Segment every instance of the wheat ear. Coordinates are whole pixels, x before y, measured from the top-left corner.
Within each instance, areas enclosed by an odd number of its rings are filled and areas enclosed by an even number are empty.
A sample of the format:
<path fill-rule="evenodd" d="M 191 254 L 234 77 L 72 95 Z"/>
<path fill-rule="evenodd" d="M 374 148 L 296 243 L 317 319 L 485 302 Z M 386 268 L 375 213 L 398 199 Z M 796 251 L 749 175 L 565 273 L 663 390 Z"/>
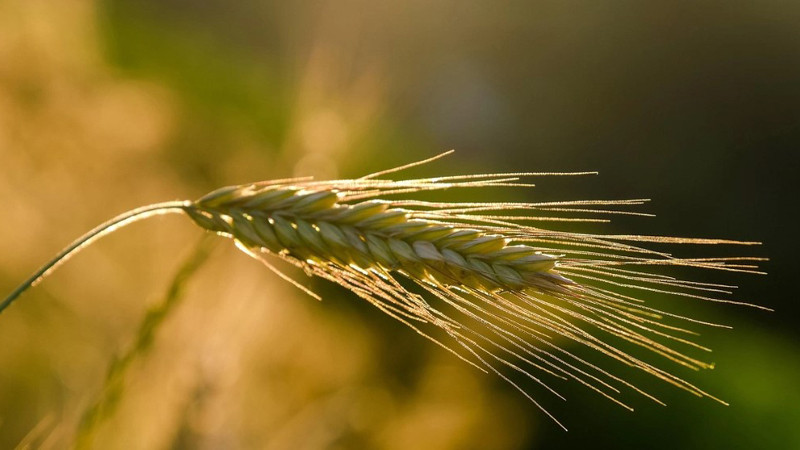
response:
<path fill-rule="evenodd" d="M 0 305 L 0 311 L 74 252 L 121 225 L 156 214 L 183 212 L 202 228 L 234 239 L 239 248 L 316 299 L 320 297 L 275 267 L 269 258 L 286 261 L 311 274 L 341 285 L 480 370 L 496 374 L 515 387 L 560 425 L 529 393 L 509 377 L 512 372 L 522 374 L 562 399 L 543 377 L 576 381 L 630 410 L 618 397 L 624 386 L 660 403 L 655 397 L 579 355 L 569 343 L 647 373 L 695 395 L 720 400 L 679 377 L 620 348 L 619 343 L 634 344 L 679 365 L 695 370 L 714 366 L 688 355 L 681 347 L 709 351 L 689 339 L 695 333 L 679 323 L 721 326 L 650 308 L 640 299 L 640 293 L 655 292 L 709 301 L 754 306 L 724 298 L 735 287 L 680 279 L 649 270 L 670 266 L 759 273 L 756 263 L 763 258 L 680 258 L 644 247 L 639 243 L 753 245 L 758 243 L 712 239 L 694 239 L 631 235 L 603 235 L 572 233 L 530 225 L 534 221 L 607 221 L 595 218 L 553 217 L 553 213 L 643 214 L 624 210 L 646 200 L 598 200 L 534 203 L 477 203 L 389 200 L 395 196 L 444 189 L 532 185 L 519 182 L 520 177 L 581 174 L 526 173 L 470 175 L 394 181 L 386 175 L 445 156 L 448 152 L 428 160 L 350 180 L 316 181 L 306 178 L 270 181 L 222 188 L 192 202 L 172 202 L 145 207 L 119 216 L 80 238 L 18 288 Z"/>

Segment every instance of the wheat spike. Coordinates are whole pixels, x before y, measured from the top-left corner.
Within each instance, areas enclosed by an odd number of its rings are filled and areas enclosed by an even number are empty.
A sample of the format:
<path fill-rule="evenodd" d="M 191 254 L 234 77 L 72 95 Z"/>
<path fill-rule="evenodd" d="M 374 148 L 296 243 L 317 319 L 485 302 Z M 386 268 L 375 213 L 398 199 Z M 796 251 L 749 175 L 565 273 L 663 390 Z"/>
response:
<path fill-rule="evenodd" d="M 690 340 L 694 333 L 679 322 L 719 326 L 648 307 L 637 293 L 656 292 L 716 302 L 748 305 L 725 298 L 734 286 L 696 282 L 658 274 L 655 270 L 664 265 L 756 273 L 760 258 L 681 258 L 643 247 L 640 243 L 751 245 L 755 242 L 628 235 L 596 235 L 565 232 L 529 225 L 538 221 L 607 221 L 601 218 L 554 217 L 552 213 L 640 214 L 623 208 L 642 204 L 645 200 L 518 203 L 431 202 L 409 199 L 390 200 L 398 195 L 445 189 L 509 186 L 529 186 L 520 178 L 541 175 L 582 175 L 587 173 L 557 174 L 518 173 L 457 176 L 396 181 L 383 178 L 392 173 L 446 156 L 449 152 L 430 159 L 351 180 L 317 181 L 305 178 L 270 181 L 222 188 L 192 202 L 174 202 L 146 207 L 118 217 L 87 234 L 51 261 L 0 304 L 0 311 L 62 261 L 93 240 L 123 224 L 153 214 L 184 212 L 202 228 L 234 239 L 238 247 L 316 299 L 320 297 L 270 263 L 273 256 L 303 269 L 306 273 L 338 283 L 478 369 L 499 375 L 539 406 L 533 396 L 509 377 L 509 371 L 522 374 L 562 399 L 545 381 L 544 377 L 576 381 L 630 410 L 618 397 L 624 386 L 658 402 L 653 396 L 570 350 L 569 342 L 646 373 L 700 397 L 714 397 L 685 380 L 618 347 L 619 342 L 636 345 L 681 366 L 697 370 L 714 366 L 687 354 L 683 348 L 709 351 Z M 409 281 L 420 289 L 407 287 Z"/>

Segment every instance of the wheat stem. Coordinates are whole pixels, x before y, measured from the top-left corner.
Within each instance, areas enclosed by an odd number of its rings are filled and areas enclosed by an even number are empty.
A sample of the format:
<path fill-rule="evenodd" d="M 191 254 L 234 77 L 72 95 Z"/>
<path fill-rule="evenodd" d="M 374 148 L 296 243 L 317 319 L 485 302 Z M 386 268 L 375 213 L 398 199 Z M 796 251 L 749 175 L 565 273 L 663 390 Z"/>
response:
<path fill-rule="evenodd" d="M 151 348 L 156 334 L 170 314 L 181 304 L 188 283 L 207 260 L 214 247 L 214 242 L 209 235 L 204 235 L 196 245 L 194 250 L 176 272 L 161 302 L 149 308 L 139 325 L 138 331 L 132 345 L 120 355 L 116 356 L 110 363 L 105 380 L 98 397 L 82 414 L 75 439 L 75 449 L 91 448 L 96 431 L 102 421 L 112 416 L 119 405 L 119 401 L 123 394 L 125 380 L 131 366 L 136 359 L 146 355 Z"/>
<path fill-rule="evenodd" d="M 54 271 L 60 265 L 84 248 L 103 236 L 129 224 L 157 215 L 180 212 L 192 203 L 185 201 L 172 201 L 147 205 L 121 214 L 103 223 L 72 242 L 57 255 L 46 263 L 11 293 L 0 305 L 0 314 L 23 293 L 28 289 L 35 286 Z"/>

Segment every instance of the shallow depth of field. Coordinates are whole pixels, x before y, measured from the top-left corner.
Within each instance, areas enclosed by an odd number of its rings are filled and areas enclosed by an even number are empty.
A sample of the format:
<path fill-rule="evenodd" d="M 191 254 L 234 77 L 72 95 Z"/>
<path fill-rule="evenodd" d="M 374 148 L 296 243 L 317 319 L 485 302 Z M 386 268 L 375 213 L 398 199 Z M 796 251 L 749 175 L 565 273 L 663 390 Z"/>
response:
<path fill-rule="evenodd" d="M 659 217 L 614 219 L 612 224 L 580 227 L 593 232 L 660 234 L 764 241 L 759 248 L 672 248 L 686 256 L 769 255 L 768 276 L 693 273 L 697 280 L 739 284 L 738 299 L 776 308 L 776 313 L 682 299 L 646 298 L 672 311 L 734 326 L 733 331 L 696 327 L 717 369 L 696 374 L 650 358 L 732 404 L 728 408 L 637 375 L 630 379 L 670 404 L 665 408 L 629 393 L 625 398 L 637 410 L 632 414 L 574 383 L 551 383 L 569 400 L 565 403 L 533 385 L 530 391 L 571 430 L 565 434 L 511 387 L 464 364 L 346 291 L 319 280 L 301 279 L 325 298 L 318 303 L 270 273 L 222 239 L 207 239 L 186 217 L 168 216 L 135 224 L 94 244 L 0 315 L 0 447 L 66 448 L 74 444 L 97 449 L 236 448 L 299 449 L 800 448 L 800 355 L 796 227 L 789 218 L 796 204 L 797 151 L 800 133 L 800 6 L 789 2 L 673 2 L 373 1 L 3 0 L 0 11 L 0 298 L 76 236 L 118 213 L 152 202 L 194 198 L 223 185 L 290 176 L 353 177 L 456 149 L 454 157 L 411 171 L 416 177 L 502 171 L 600 171 L 599 177 L 536 179 L 537 188 L 463 192 L 453 200 L 495 200 L 653 198 L 643 209 Z M 167 293 L 183 265 L 200 262 L 175 294 Z"/>

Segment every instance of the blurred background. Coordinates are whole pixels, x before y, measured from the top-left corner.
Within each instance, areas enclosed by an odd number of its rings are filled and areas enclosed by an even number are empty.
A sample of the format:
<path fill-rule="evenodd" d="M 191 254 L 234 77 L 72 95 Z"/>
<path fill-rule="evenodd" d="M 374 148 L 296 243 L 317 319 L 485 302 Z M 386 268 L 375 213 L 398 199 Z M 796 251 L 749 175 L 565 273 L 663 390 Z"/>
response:
<path fill-rule="evenodd" d="M 544 390 L 532 393 L 571 429 L 565 434 L 506 383 L 472 369 L 340 288 L 304 279 L 326 299 L 320 303 L 304 296 L 221 239 L 216 242 L 176 296 L 166 294 L 177 272 L 189 261 L 203 234 L 183 217 L 167 216 L 133 225 L 96 243 L 0 316 L 0 448 L 66 448 L 78 440 L 89 449 L 260 448 L 277 449 L 800 448 L 800 340 L 798 334 L 796 208 L 800 103 L 800 3 L 781 1 L 687 2 L 372 0 L 288 2 L 249 0 L 0 0 L 0 204 L 0 292 L 3 296 L 72 239 L 115 214 L 150 202 L 197 197 L 219 186 L 286 176 L 351 177 L 457 149 L 448 160 L 410 172 L 421 176 L 497 171 L 600 171 L 597 177 L 538 179 L 536 189 L 469 194 L 466 198 L 519 199 L 653 198 L 643 210 L 659 217 L 616 220 L 591 231 L 763 240 L 763 247 L 684 249 L 683 255 L 769 255 L 768 276 L 696 274 L 697 280 L 738 283 L 737 298 L 775 308 L 775 313 L 674 299 L 671 310 L 735 326 L 733 330 L 703 329 L 699 341 L 714 348 L 715 370 L 698 373 L 675 372 L 731 403 L 728 408 L 643 378 L 634 380 L 668 402 L 666 409 L 634 396 L 625 397 L 637 411 L 631 414 L 573 383 L 556 385 L 569 401 L 560 403 Z M 151 335 L 142 337 L 159 308 L 163 313 Z"/>

